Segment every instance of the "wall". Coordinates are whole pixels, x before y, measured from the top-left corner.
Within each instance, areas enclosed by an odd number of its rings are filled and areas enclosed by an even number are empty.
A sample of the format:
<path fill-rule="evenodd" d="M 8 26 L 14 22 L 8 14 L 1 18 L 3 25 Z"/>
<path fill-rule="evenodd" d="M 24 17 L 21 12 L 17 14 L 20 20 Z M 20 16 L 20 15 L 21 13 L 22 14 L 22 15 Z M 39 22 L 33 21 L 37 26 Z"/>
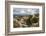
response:
<path fill-rule="evenodd" d="M 5 36 L 5 0 L 0 0 L 0 36 Z M 46 36 L 46 33 L 41 33 L 41 34 L 16 35 L 16 36 Z M 17 1 L 28 1 L 28 2 L 43 2 L 46 3 L 46 0 L 17 0 Z M 46 4 L 45 4 L 45 13 L 46 13 Z M 46 23 L 45 23 L 45 27 L 46 27 Z M 46 29 L 45 29 L 45 32 L 46 32 Z M 46 18 L 46 16 L 45 17 Z M 46 14 L 45 14 L 46 15 Z M 46 20 L 46 19 L 45 19 Z"/>

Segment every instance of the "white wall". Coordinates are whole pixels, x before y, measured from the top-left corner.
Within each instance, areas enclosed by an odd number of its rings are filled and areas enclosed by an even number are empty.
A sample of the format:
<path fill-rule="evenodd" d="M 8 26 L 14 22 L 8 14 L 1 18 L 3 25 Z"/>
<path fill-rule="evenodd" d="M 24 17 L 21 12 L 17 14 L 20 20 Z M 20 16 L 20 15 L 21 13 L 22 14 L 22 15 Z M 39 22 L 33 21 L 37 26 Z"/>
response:
<path fill-rule="evenodd" d="M 0 36 L 5 36 L 5 0 L 0 0 Z M 42 34 L 34 34 L 22 35 L 15 35 L 18 36 L 46 36 L 46 33 L 44 33 L 40 33 Z M 46 3 L 46 0 L 26 0 L 25 1 L 32 2 L 45 2 Z M 25 0 L 19 0 L 19 1 L 23 1 Z M 45 6 L 45 11 L 46 9 L 46 5 Z M 45 22 L 45 27 L 46 27 L 46 23 Z M 45 32 L 46 32 L 46 30 L 45 28 Z M 46 13 L 46 11 L 44 12 Z M 46 16 L 44 17 L 46 18 Z M 45 15 L 46 15 L 46 14 L 45 14 Z M 46 19 L 45 19 L 45 20 L 46 20 Z"/>

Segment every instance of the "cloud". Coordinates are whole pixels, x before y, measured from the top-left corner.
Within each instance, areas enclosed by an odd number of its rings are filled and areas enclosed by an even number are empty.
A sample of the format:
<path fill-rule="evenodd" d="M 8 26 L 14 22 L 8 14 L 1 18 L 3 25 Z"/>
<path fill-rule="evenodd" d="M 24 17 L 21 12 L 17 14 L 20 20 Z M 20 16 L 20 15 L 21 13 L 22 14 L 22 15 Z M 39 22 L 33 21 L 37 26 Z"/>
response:
<path fill-rule="evenodd" d="M 35 8 L 14 8 L 13 10 L 13 14 L 20 15 L 31 15 L 39 13 L 39 9 Z"/>

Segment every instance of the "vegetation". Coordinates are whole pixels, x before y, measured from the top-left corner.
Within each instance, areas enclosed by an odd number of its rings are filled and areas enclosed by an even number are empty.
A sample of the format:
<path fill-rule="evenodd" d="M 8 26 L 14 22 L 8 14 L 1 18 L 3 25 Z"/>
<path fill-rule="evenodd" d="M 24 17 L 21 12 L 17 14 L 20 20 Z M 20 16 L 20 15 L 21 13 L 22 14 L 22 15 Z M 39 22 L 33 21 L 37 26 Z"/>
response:
<path fill-rule="evenodd" d="M 34 14 L 34 15 L 22 16 L 15 16 L 12 18 L 14 18 L 13 22 L 14 26 L 13 24 L 14 28 L 19 27 L 38 27 L 39 25 L 39 14 Z"/>

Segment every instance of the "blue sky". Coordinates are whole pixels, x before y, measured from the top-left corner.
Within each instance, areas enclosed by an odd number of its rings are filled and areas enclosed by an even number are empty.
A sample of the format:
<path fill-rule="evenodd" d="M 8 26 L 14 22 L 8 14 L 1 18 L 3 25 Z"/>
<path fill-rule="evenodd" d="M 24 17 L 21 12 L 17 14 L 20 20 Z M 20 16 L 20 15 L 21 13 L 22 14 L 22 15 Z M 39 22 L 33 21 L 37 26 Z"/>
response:
<path fill-rule="evenodd" d="M 37 8 L 13 8 L 13 15 L 31 15 L 39 13 L 39 9 Z"/>

